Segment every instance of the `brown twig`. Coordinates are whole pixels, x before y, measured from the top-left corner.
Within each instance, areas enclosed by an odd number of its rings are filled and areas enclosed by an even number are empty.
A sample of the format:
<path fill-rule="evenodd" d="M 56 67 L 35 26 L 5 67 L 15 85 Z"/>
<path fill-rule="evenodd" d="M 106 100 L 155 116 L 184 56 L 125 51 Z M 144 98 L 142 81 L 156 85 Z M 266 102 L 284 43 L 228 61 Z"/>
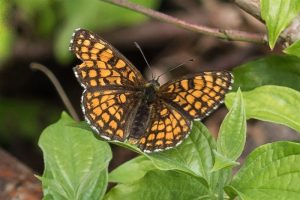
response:
<path fill-rule="evenodd" d="M 235 41 L 242 41 L 255 43 L 266 44 L 267 42 L 267 38 L 265 35 L 261 34 L 250 33 L 241 31 L 233 30 L 222 30 L 201 25 L 192 24 L 174 17 L 167 15 L 162 13 L 130 2 L 126 0 L 101 0 L 103 1 L 135 11 L 153 18 L 172 24 L 190 31 L 216 37 L 223 39 Z"/>
<path fill-rule="evenodd" d="M 262 18 L 261 20 L 260 9 L 260 0 L 233 0 L 233 2 L 243 10 L 247 12 L 247 13 L 251 15 L 260 21 L 263 22 Z"/>
<path fill-rule="evenodd" d="M 60 83 L 56 77 L 48 68 L 41 64 L 37 63 L 31 63 L 30 65 L 31 69 L 36 70 L 38 70 L 44 73 L 50 80 L 54 86 L 63 102 L 73 119 L 77 121 L 81 121 L 80 120 L 75 110 L 65 92 Z"/>

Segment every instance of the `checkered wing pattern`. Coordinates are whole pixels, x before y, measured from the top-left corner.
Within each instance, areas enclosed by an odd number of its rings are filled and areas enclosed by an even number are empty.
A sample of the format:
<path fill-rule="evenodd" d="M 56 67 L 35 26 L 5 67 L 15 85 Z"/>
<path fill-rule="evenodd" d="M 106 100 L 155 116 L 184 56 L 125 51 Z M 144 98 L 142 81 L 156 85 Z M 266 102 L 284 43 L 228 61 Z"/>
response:
<path fill-rule="evenodd" d="M 152 118 L 150 125 L 145 136 L 140 139 L 139 144 L 139 148 L 144 151 L 149 152 L 167 149 L 175 146 L 179 144 L 186 137 L 190 130 L 191 121 L 184 116 L 176 110 L 166 104 L 162 102 L 158 101 L 154 106 L 151 118 Z"/>
<path fill-rule="evenodd" d="M 200 73 L 190 76 L 184 77 L 178 80 L 169 82 L 165 84 L 160 88 L 159 95 L 162 100 L 171 106 L 185 116 L 187 116 L 190 120 L 195 119 L 201 119 L 208 115 L 222 103 L 224 99 L 226 92 L 231 89 L 231 85 L 233 81 L 231 73 L 225 71 L 223 72 L 206 72 Z"/>
<path fill-rule="evenodd" d="M 83 94 L 82 101 L 82 105 L 84 113 L 85 118 L 96 132 L 102 137 L 108 140 L 113 140 L 124 141 L 127 136 L 125 132 L 126 128 L 129 122 L 129 118 L 131 111 L 135 105 L 134 93 L 130 92 L 125 92 L 116 90 L 98 91 L 94 91 L 91 89 L 87 89 Z"/>
<path fill-rule="evenodd" d="M 226 92 L 230 89 L 233 81 L 232 76 L 229 72 L 204 72 L 189 76 L 183 77 L 177 80 L 168 82 L 159 88 L 151 82 L 146 82 L 140 73 L 126 58 L 107 42 L 95 34 L 83 29 L 77 29 L 74 33 L 71 41 L 70 50 L 83 62 L 74 68 L 75 75 L 80 83 L 84 88 L 82 99 L 82 107 L 84 114 L 86 120 L 97 133 L 102 137 L 109 140 L 127 141 L 136 145 L 142 150 L 146 152 L 150 152 L 167 149 L 175 146 L 182 142 L 185 137 L 189 134 L 193 119 L 201 119 L 206 116 L 213 110 L 222 103 Z"/>
<path fill-rule="evenodd" d="M 137 69 L 120 53 L 112 46 L 97 35 L 89 31 L 82 29 L 77 29 L 74 33 L 70 45 L 70 49 L 79 59 L 83 61 L 82 64 L 78 65 L 74 68 L 75 75 L 76 75 L 80 83 L 85 87 L 96 87 L 99 89 L 111 89 L 121 87 L 125 88 L 129 90 L 144 84 L 145 80 Z"/>
<path fill-rule="evenodd" d="M 74 32 L 69 49 L 83 62 L 74 68 L 75 75 L 80 83 L 85 89 L 82 96 L 82 107 L 84 114 L 86 120 L 97 133 L 102 137 L 109 140 L 115 140 L 124 141 L 128 133 L 126 133 L 126 127 L 130 121 L 129 117 L 133 108 L 136 104 L 137 99 L 135 97 L 141 85 L 145 84 L 145 80 L 137 69 L 120 53 L 116 49 L 92 32 L 82 29 L 78 29 Z"/>

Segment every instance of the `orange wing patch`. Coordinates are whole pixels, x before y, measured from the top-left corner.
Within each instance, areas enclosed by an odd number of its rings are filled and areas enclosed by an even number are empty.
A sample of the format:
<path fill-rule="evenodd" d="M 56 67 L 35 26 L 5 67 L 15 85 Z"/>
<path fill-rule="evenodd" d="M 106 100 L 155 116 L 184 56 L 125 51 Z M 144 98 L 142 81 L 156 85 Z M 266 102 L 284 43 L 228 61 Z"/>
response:
<path fill-rule="evenodd" d="M 107 86 L 123 86 L 125 85 L 130 88 L 134 86 L 139 86 L 145 82 L 145 81 L 139 71 L 120 53 L 113 47 L 98 36 L 86 30 L 78 29 L 74 34 L 71 41 L 70 50 L 84 63 L 77 65 L 74 69 L 75 74 L 80 82 L 84 87 L 100 87 Z"/>
<path fill-rule="evenodd" d="M 187 116 L 191 119 L 201 119 L 206 116 L 219 105 L 222 103 L 226 92 L 231 89 L 232 80 L 232 75 L 228 72 L 205 72 L 188 77 L 184 77 L 181 79 L 176 81 L 172 81 L 162 86 L 160 90 L 160 96 L 165 102 L 170 104 L 186 116 Z"/>
<path fill-rule="evenodd" d="M 138 144 L 139 148 L 146 152 L 150 152 L 155 151 L 166 149 L 173 147 L 177 145 L 186 137 L 190 130 L 190 123 L 192 123 L 181 114 L 175 110 L 162 103 L 154 105 L 156 108 L 154 113 L 152 113 L 153 117 L 149 127 L 145 136 L 141 138 Z"/>
<path fill-rule="evenodd" d="M 104 91 L 100 92 L 96 91 L 88 90 L 83 93 L 82 104 L 85 117 L 88 122 L 96 132 L 97 132 L 104 138 L 110 140 L 116 140 L 123 141 L 126 139 L 127 133 L 125 133 L 126 121 L 127 118 L 133 108 L 133 97 L 132 93 L 128 92 L 123 93 L 119 91 Z"/>

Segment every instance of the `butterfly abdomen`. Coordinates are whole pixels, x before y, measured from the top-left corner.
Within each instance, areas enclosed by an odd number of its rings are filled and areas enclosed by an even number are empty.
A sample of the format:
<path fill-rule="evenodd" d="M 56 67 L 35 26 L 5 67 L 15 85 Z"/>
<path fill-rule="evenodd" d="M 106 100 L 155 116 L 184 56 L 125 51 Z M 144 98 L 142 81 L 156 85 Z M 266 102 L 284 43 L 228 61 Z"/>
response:
<path fill-rule="evenodd" d="M 145 89 L 142 96 L 141 95 L 141 100 L 139 104 L 138 105 L 136 113 L 133 120 L 132 127 L 129 135 L 136 139 L 140 139 L 141 137 L 145 135 L 146 130 L 149 125 L 152 105 L 157 101 L 157 93 L 153 84 L 148 84 L 145 88 Z"/>
<path fill-rule="evenodd" d="M 132 124 L 130 132 L 130 137 L 135 139 L 139 139 L 144 135 L 146 130 L 149 125 L 150 115 L 150 109 L 147 103 L 147 101 L 143 100 L 142 100 L 140 105 L 138 107 L 135 115 Z"/>

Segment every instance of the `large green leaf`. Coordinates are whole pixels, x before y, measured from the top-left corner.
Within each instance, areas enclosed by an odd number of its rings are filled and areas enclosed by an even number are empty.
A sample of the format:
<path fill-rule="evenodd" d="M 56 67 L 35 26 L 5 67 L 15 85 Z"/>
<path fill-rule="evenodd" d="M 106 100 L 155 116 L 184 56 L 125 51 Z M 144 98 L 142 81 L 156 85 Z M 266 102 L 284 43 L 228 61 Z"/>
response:
<path fill-rule="evenodd" d="M 179 146 L 169 150 L 147 154 L 142 152 L 136 147 L 127 143 L 113 142 L 113 143 L 142 154 L 142 155 L 121 165 L 110 174 L 110 181 L 120 183 L 130 184 L 145 178 L 145 174 L 154 169 L 157 169 L 165 171 L 174 170 L 185 174 L 195 178 L 203 184 L 201 185 L 209 189 L 211 195 L 223 195 L 223 186 L 227 183 L 230 178 L 231 170 L 220 170 L 216 172 L 211 172 L 214 161 L 214 156 L 212 151 L 217 148 L 215 142 L 206 127 L 199 122 L 195 122 L 190 135 Z M 77 125 L 73 123 L 72 126 L 74 126 L 84 130 L 91 131 L 83 122 Z"/>
<path fill-rule="evenodd" d="M 138 199 L 148 200 L 159 199 L 168 200 L 181 199 L 179 200 L 202 199 L 211 199 L 209 195 L 209 191 L 200 183 L 198 179 L 188 175 L 172 171 L 164 171 L 154 170 L 149 172 L 141 179 L 135 182 L 126 184 L 119 184 L 110 191 L 105 197 L 106 200 L 120 200 L 118 199 L 127 200 L 140 200 Z"/>
<path fill-rule="evenodd" d="M 289 87 L 294 89 L 300 91 L 300 84 L 296 84 L 300 79 L 300 58 L 292 56 L 270 56 L 264 58 L 249 62 L 238 67 L 234 68 L 233 72 L 235 80 L 233 90 L 236 91 L 240 87 L 242 91 L 246 91 L 251 90 L 257 87 L 265 85 L 276 85 Z"/>
<path fill-rule="evenodd" d="M 95 31 L 102 31 L 111 28 L 119 26 L 123 27 L 139 23 L 144 21 L 148 18 L 138 13 L 113 5 L 97 0 L 65 0 L 61 2 L 59 12 L 65 21 L 61 27 L 57 31 L 57 35 L 55 45 L 55 55 L 60 61 L 65 62 L 69 60 L 71 55 L 68 49 L 69 43 L 74 29 L 79 28 L 84 28 L 89 29 Z M 135 2 L 148 7 L 154 8 L 158 6 L 159 0 L 135 0 L 131 2 Z"/>
<path fill-rule="evenodd" d="M 70 126 L 68 125 L 75 122 L 67 115 L 63 113 L 59 121 L 45 129 L 40 137 L 39 144 L 43 152 L 45 167 L 43 175 L 41 178 L 43 185 L 44 194 L 47 199 L 100 199 L 104 195 L 107 186 L 108 172 L 108 164 L 112 156 L 109 146 L 107 143 L 98 140 L 88 131 Z"/>
<path fill-rule="evenodd" d="M 280 34 L 290 23 L 294 17 L 295 17 L 299 14 L 300 8 L 300 1 L 296 0 L 276 0 L 278 1 L 270 0 L 262 0 L 260 1 L 261 7 L 261 15 L 262 17 L 265 21 L 267 26 L 268 32 L 269 46 L 270 44 L 271 49 L 273 49 Z"/>
<path fill-rule="evenodd" d="M 255 150 L 249 155 L 241 169 L 238 171 L 230 185 L 231 186 L 225 189 L 232 198 L 238 195 L 243 199 L 247 199 L 248 200 L 253 199 L 292 200 L 298 200 L 300 196 L 300 144 L 289 142 L 275 142 L 275 143 L 263 145 Z"/>
<path fill-rule="evenodd" d="M 241 154 L 244 148 L 245 143 L 246 139 L 246 119 L 243 100 L 242 93 L 239 89 L 229 112 L 226 116 L 221 125 L 218 137 L 217 144 L 217 152 L 215 152 L 216 158 L 213 169 L 215 171 L 227 167 L 233 166 L 237 164 L 235 161 Z"/>
<path fill-rule="evenodd" d="M 158 169 L 163 170 L 177 170 L 200 178 L 204 178 L 203 180 L 206 184 L 210 182 L 211 175 L 210 171 L 212 167 L 214 160 L 212 149 L 216 149 L 216 144 L 208 130 L 202 123 L 198 122 L 194 122 L 192 128 L 190 135 L 178 146 L 171 149 L 159 152 L 149 153 L 145 153 L 141 151 L 136 147 L 130 144 L 121 142 L 111 142 L 111 143 L 127 148 L 143 155 L 152 161 L 153 165 Z M 146 161 L 143 158 L 129 161 L 129 163 L 125 163 L 124 170 L 127 170 L 128 166 L 133 165 L 137 165 L 140 161 L 142 162 Z M 82 126 L 82 124 L 76 127 L 87 130 L 86 126 Z M 121 165 L 120 168 L 124 168 Z M 143 174 L 146 172 L 140 172 Z M 150 166 L 149 170 L 152 168 Z"/>
<path fill-rule="evenodd" d="M 243 96 L 245 104 L 246 115 L 248 119 L 251 118 L 282 124 L 290 127 L 300 132 L 300 103 L 300 92 L 294 90 L 289 88 L 278 86 L 263 86 L 247 92 L 243 92 Z M 233 103 L 236 93 L 229 93 L 226 97 L 225 103 L 228 108 L 232 107 Z"/>
<path fill-rule="evenodd" d="M 210 189 L 211 194 L 223 194 L 223 185 L 229 180 L 231 172 L 230 170 L 222 170 L 215 172 L 211 172 L 214 161 L 214 157 L 212 150 L 216 149 L 216 144 L 209 132 L 204 125 L 199 122 L 195 122 L 190 135 L 182 144 L 173 149 L 161 152 L 148 154 L 142 153 L 145 156 L 141 156 L 127 162 L 119 167 L 110 174 L 110 181 L 122 183 L 132 183 L 144 177 L 146 173 L 153 169 L 157 169 L 165 171 L 170 170 L 175 170 L 186 174 L 196 178 L 206 187 Z M 132 146 L 128 146 L 128 144 L 123 144 L 124 147 L 132 149 Z"/>

